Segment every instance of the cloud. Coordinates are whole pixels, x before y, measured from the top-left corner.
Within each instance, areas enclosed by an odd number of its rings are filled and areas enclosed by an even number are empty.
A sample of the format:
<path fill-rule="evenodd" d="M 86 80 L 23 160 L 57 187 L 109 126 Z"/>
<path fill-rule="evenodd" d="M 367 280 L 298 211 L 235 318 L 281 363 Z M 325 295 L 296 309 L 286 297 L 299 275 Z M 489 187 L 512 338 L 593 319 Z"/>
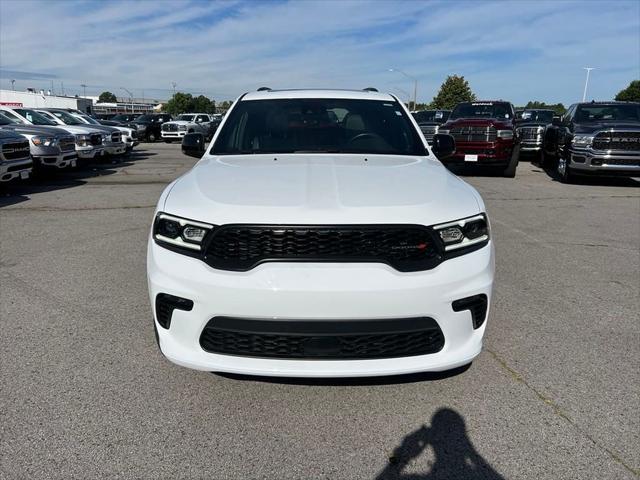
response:
<path fill-rule="evenodd" d="M 505 98 L 521 105 L 532 99 L 569 103 L 581 98 L 584 75 L 583 66 L 596 66 L 590 81 L 590 97 L 608 99 L 640 75 L 640 3 L 635 1 L 549 2 L 530 1 L 506 2 L 457 1 L 453 2 L 323 1 L 201 1 L 197 0 L 101 2 L 82 0 L 60 2 L 0 2 L 0 85 L 7 88 L 7 71 L 46 72 L 64 82 L 67 90 L 88 84 L 88 93 L 98 93 L 106 88 L 116 92 L 123 86 L 140 96 L 143 89 L 148 96 L 167 97 L 172 93 L 171 82 L 176 81 L 179 90 L 226 100 L 258 86 L 359 88 L 374 86 L 413 91 L 411 81 L 387 69 L 397 67 L 419 78 L 419 101 L 429 101 L 447 74 L 464 74 L 480 98 Z M 33 25 L 48 25 L 47 29 L 34 31 Z M 28 77 L 32 84 L 46 77 Z"/>

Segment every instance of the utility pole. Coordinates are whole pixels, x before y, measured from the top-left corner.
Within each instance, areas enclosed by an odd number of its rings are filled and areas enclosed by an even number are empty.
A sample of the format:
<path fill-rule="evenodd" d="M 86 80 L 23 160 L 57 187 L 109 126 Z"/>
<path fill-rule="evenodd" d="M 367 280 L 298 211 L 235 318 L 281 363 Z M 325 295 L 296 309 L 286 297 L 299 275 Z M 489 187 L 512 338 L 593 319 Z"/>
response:
<path fill-rule="evenodd" d="M 134 112 L 133 95 L 132 92 L 127 89 L 123 87 L 120 87 L 120 88 L 128 93 L 130 97 L 131 109 L 131 113 L 135 113 Z"/>
<path fill-rule="evenodd" d="M 590 74 L 590 71 L 596 68 L 594 67 L 583 67 L 587 72 L 586 77 L 585 84 L 584 88 L 582 101 L 585 102 L 586 100 L 587 91 Z"/>
<path fill-rule="evenodd" d="M 176 85 L 177 85 L 175 81 L 173 81 L 172 84 L 173 90 L 173 94 L 175 98 L 176 92 Z"/>
<path fill-rule="evenodd" d="M 83 97 L 86 98 L 86 89 L 87 85 L 86 84 L 82 84 L 79 86 L 83 87 Z"/>
<path fill-rule="evenodd" d="M 416 110 L 417 100 L 417 88 L 418 82 L 417 78 L 410 75 L 403 71 L 398 69 L 391 68 L 387 70 L 390 72 L 395 72 L 399 73 L 412 80 L 413 80 L 414 84 L 413 95 L 413 110 Z"/>
<path fill-rule="evenodd" d="M 15 91 L 15 86 L 14 88 L 15 80 L 16 79 L 11 79 L 12 91 Z"/>
<path fill-rule="evenodd" d="M 65 96 L 64 84 L 62 80 L 61 82 L 61 85 L 62 95 Z"/>

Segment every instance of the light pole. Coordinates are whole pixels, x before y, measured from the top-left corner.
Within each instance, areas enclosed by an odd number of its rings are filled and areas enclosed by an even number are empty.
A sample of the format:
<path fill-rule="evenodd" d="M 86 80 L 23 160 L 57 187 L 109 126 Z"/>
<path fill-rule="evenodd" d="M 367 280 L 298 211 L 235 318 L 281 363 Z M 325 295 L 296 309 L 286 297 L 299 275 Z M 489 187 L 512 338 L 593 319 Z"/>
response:
<path fill-rule="evenodd" d="M 87 85 L 86 84 L 82 84 L 79 86 L 83 87 L 83 97 L 86 98 L 86 89 Z"/>
<path fill-rule="evenodd" d="M 173 88 L 173 94 L 175 98 L 176 92 L 176 85 L 177 85 L 175 81 L 174 81 L 171 83 Z"/>
<path fill-rule="evenodd" d="M 131 114 L 132 113 L 133 115 L 134 111 L 133 100 L 133 96 L 132 92 L 127 89 L 124 87 L 120 87 L 120 88 L 128 93 L 130 97 L 130 101 L 132 110 Z"/>
<path fill-rule="evenodd" d="M 582 101 L 584 102 L 586 101 L 586 97 L 589 79 L 591 70 L 595 69 L 595 67 L 583 67 L 587 72 L 586 77 L 585 84 L 584 88 Z"/>
<path fill-rule="evenodd" d="M 12 91 L 15 91 L 14 85 L 15 83 L 15 79 L 11 79 Z"/>
<path fill-rule="evenodd" d="M 389 72 L 396 72 L 401 74 L 410 79 L 414 82 L 413 103 L 413 110 L 417 109 L 416 108 L 417 102 L 417 88 L 418 82 L 417 78 L 414 77 L 401 70 L 392 68 L 388 69 Z"/>

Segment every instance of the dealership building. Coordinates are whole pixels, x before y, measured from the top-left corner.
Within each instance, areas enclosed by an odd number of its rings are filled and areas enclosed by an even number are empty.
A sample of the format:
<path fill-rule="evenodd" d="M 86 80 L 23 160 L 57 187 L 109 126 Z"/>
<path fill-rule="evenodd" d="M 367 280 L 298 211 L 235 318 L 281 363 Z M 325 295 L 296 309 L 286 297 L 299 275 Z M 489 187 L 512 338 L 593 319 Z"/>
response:
<path fill-rule="evenodd" d="M 0 90 L 0 105 L 12 107 L 37 108 L 55 108 L 76 109 L 88 113 L 93 113 L 93 101 L 88 98 L 84 98 L 76 96 L 67 96 L 53 95 L 49 92 L 43 90 L 37 91 L 30 89 L 26 91 Z"/>

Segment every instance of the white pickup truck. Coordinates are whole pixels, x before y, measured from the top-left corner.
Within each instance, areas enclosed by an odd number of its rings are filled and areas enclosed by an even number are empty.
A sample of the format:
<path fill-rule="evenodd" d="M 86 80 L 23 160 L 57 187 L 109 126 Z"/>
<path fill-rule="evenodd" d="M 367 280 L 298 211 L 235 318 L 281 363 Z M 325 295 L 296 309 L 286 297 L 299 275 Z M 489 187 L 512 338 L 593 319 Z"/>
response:
<path fill-rule="evenodd" d="M 170 143 L 174 140 L 180 140 L 188 133 L 203 133 L 206 139 L 210 139 L 211 133 L 210 124 L 215 119 L 213 115 L 202 113 L 191 113 L 187 114 L 180 114 L 176 120 L 163 123 L 161 130 L 161 134 L 162 138 L 165 142 Z"/>

